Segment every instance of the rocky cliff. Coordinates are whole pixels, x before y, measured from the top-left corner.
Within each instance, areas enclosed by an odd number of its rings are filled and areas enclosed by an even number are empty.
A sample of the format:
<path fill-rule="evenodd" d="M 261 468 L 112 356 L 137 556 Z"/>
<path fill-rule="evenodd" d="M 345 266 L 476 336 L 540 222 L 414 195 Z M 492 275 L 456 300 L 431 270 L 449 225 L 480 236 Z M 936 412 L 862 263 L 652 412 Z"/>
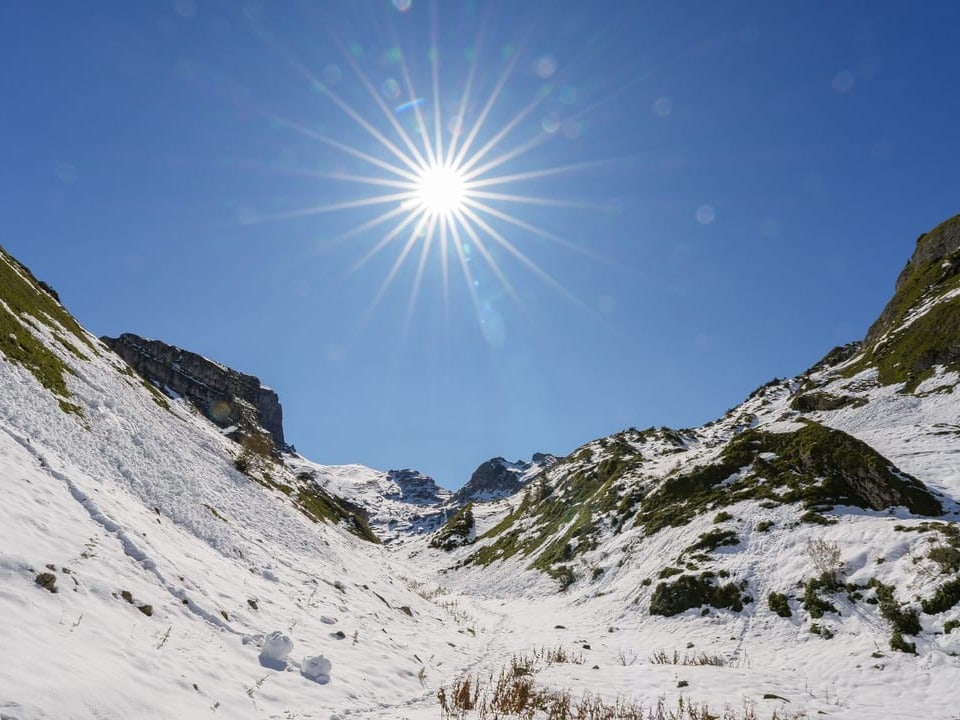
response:
<path fill-rule="evenodd" d="M 236 426 L 242 430 L 255 430 L 261 428 L 269 433 L 276 448 L 285 448 L 285 443 L 282 424 L 282 409 L 276 392 L 262 385 L 257 377 L 239 372 L 196 354 L 157 340 L 146 339 L 130 333 L 125 333 L 117 338 L 104 337 L 100 339 L 116 352 L 142 376 L 165 390 L 182 396 L 187 399 L 209 419 L 222 428 Z"/>

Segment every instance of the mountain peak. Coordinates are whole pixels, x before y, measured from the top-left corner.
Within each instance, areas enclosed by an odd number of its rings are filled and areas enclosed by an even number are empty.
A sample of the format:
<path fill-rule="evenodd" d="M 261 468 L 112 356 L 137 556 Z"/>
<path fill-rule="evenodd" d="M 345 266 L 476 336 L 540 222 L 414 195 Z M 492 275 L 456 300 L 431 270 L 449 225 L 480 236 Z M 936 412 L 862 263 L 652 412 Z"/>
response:
<path fill-rule="evenodd" d="M 454 496 L 454 500 L 461 506 L 469 502 L 485 501 L 501 499 L 517 492 L 543 471 L 557 462 L 557 456 L 538 452 L 533 455 L 531 461 L 519 460 L 512 462 L 498 456 L 483 463 L 475 470 L 470 479 Z"/>

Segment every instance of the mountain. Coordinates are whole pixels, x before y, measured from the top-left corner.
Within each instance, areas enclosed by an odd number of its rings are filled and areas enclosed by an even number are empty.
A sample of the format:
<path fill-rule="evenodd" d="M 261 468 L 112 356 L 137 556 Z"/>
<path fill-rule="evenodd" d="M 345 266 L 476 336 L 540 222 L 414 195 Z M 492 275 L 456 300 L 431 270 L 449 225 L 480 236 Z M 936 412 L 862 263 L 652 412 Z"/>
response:
<path fill-rule="evenodd" d="M 281 406 L 276 392 L 262 384 L 258 378 L 234 370 L 202 356 L 156 340 L 145 339 L 131 333 L 125 333 L 117 338 L 102 337 L 102 341 L 119 355 L 144 378 L 171 397 L 184 396 L 208 419 L 219 427 L 242 433 L 266 431 L 276 449 L 285 449 Z"/>
<path fill-rule="evenodd" d="M 359 465 L 325 466 L 287 450 L 279 453 L 269 414 L 257 409 L 260 381 L 224 382 L 242 375 L 211 360 L 188 358 L 185 379 L 155 369 L 148 380 L 68 314 L 53 290 L 2 250 L 0 261 L 0 621 L 6 659 L 0 664 L 0 718 L 253 717 L 360 719 L 461 717 L 764 718 L 953 717 L 960 699 L 960 523 L 960 427 L 957 417 L 960 216 L 922 235 L 888 305 L 863 341 L 837 348 L 800 376 L 769 381 L 718 420 L 693 429 L 632 428 L 588 442 L 566 457 L 534 456 L 532 463 L 490 460 L 455 496 L 414 470 L 380 472 Z M 207 410 L 212 401 L 190 383 L 211 388 L 238 410 L 229 425 Z M 187 351 L 151 345 L 154 358 L 188 357 Z"/>
<path fill-rule="evenodd" d="M 547 468 L 554 464 L 558 459 L 553 455 L 541 453 L 535 453 L 530 461 L 521 460 L 510 462 L 501 457 L 496 457 L 481 464 L 474 472 L 468 482 L 453 495 L 456 504 L 462 506 L 470 502 L 478 502 L 502 499 L 518 492 Z"/>

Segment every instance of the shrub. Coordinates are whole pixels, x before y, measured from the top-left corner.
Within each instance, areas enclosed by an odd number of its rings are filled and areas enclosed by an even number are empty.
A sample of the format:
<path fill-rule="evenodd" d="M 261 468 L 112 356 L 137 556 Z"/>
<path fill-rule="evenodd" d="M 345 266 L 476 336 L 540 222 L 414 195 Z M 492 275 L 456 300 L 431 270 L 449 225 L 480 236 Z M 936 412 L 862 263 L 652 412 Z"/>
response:
<path fill-rule="evenodd" d="M 874 578 L 869 585 L 875 587 L 881 615 L 893 625 L 893 631 L 890 642 L 890 648 L 912 654 L 916 654 L 915 644 L 905 641 L 903 634 L 914 635 L 918 634 L 922 631 L 917 610 L 902 605 L 895 600 L 893 586 L 885 585 Z"/>
<path fill-rule="evenodd" d="M 768 597 L 768 604 L 771 610 L 781 617 L 791 617 L 792 613 L 789 606 L 787 597 L 784 593 L 771 592 Z"/>
<path fill-rule="evenodd" d="M 931 548 L 927 555 L 928 559 L 932 560 L 939 565 L 942 573 L 954 573 L 960 571 L 960 550 L 952 546 L 947 545 Z"/>
<path fill-rule="evenodd" d="M 770 529 L 774 525 L 773 521 L 767 520 L 759 522 L 756 526 L 756 532 L 765 532 Z"/>
<path fill-rule="evenodd" d="M 732 530 L 715 529 L 705 533 L 701 534 L 698 541 L 687 548 L 686 551 L 692 552 L 696 552 L 701 550 L 709 552 L 721 546 L 730 546 L 739 544 L 740 540 L 736 532 Z"/>
<path fill-rule="evenodd" d="M 821 586 L 816 580 L 810 580 L 806 583 L 802 601 L 802 605 L 812 618 L 817 619 L 822 618 L 826 612 L 837 612 L 837 608 L 831 603 L 823 599 L 817 594 L 817 589 Z"/>
<path fill-rule="evenodd" d="M 836 635 L 829 626 L 813 623 L 810 628 L 810 632 L 819 636 L 824 639 L 831 639 Z"/>
<path fill-rule="evenodd" d="M 915 643 L 912 643 L 905 640 L 899 630 L 895 630 L 892 635 L 890 641 L 890 645 L 891 649 L 910 654 L 917 654 Z"/>
<path fill-rule="evenodd" d="M 948 610 L 956 605 L 960 600 L 960 578 L 956 578 L 939 586 L 930 600 L 921 600 L 921 606 L 924 612 L 928 614 L 934 614 Z"/>
<path fill-rule="evenodd" d="M 810 523 L 824 525 L 831 525 L 837 522 L 836 518 L 829 518 L 818 512 L 814 511 L 807 511 L 800 517 L 800 521 Z"/>
<path fill-rule="evenodd" d="M 843 566 L 840 560 L 840 549 L 836 542 L 828 542 L 821 539 L 808 541 L 806 551 L 815 569 L 819 574 L 821 583 L 830 590 L 836 590 L 839 586 L 839 579 L 838 575 Z"/>
<path fill-rule="evenodd" d="M 716 608 L 728 608 L 738 612 L 742 610 L 745 601 L 740 592 L 741 588 L 733 583 L 718 586 L 714 585 L 712 574 L 703 573 L 699 576 L 683 575 L 672 583 L 660 582 L 651 595 L 650 610 L 651 615 L 672 616 L 693 608 L 709 605 Z"/>

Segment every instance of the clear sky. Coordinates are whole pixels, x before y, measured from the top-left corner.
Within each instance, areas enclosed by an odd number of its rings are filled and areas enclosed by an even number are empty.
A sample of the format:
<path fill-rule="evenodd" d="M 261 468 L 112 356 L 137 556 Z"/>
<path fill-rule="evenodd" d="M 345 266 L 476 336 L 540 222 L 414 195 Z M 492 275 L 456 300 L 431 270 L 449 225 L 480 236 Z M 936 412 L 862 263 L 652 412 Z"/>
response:
<path fill-rule="evenodd" d="M 960 210 L 960 52 L 956 41 L 960 4 L 952 2 L 705 2 L 337 0 L 254 2 L 196 0 L 67 2 L 5 2 L 0 38 L 0 243 L 58 290 L 67 307 L 95 334 L 136 333 L 180 345 L 258 376 L 281 394 L 287 438 L 314 461 L 418 468 L 455 488 L 487 457 L 569 452 L 586 441 L 631 426 L 693 426 L 717 417 L 768 379 L 802 372 L 835 345 L 860 338 L 885 304 L 919 234 Z"/>

